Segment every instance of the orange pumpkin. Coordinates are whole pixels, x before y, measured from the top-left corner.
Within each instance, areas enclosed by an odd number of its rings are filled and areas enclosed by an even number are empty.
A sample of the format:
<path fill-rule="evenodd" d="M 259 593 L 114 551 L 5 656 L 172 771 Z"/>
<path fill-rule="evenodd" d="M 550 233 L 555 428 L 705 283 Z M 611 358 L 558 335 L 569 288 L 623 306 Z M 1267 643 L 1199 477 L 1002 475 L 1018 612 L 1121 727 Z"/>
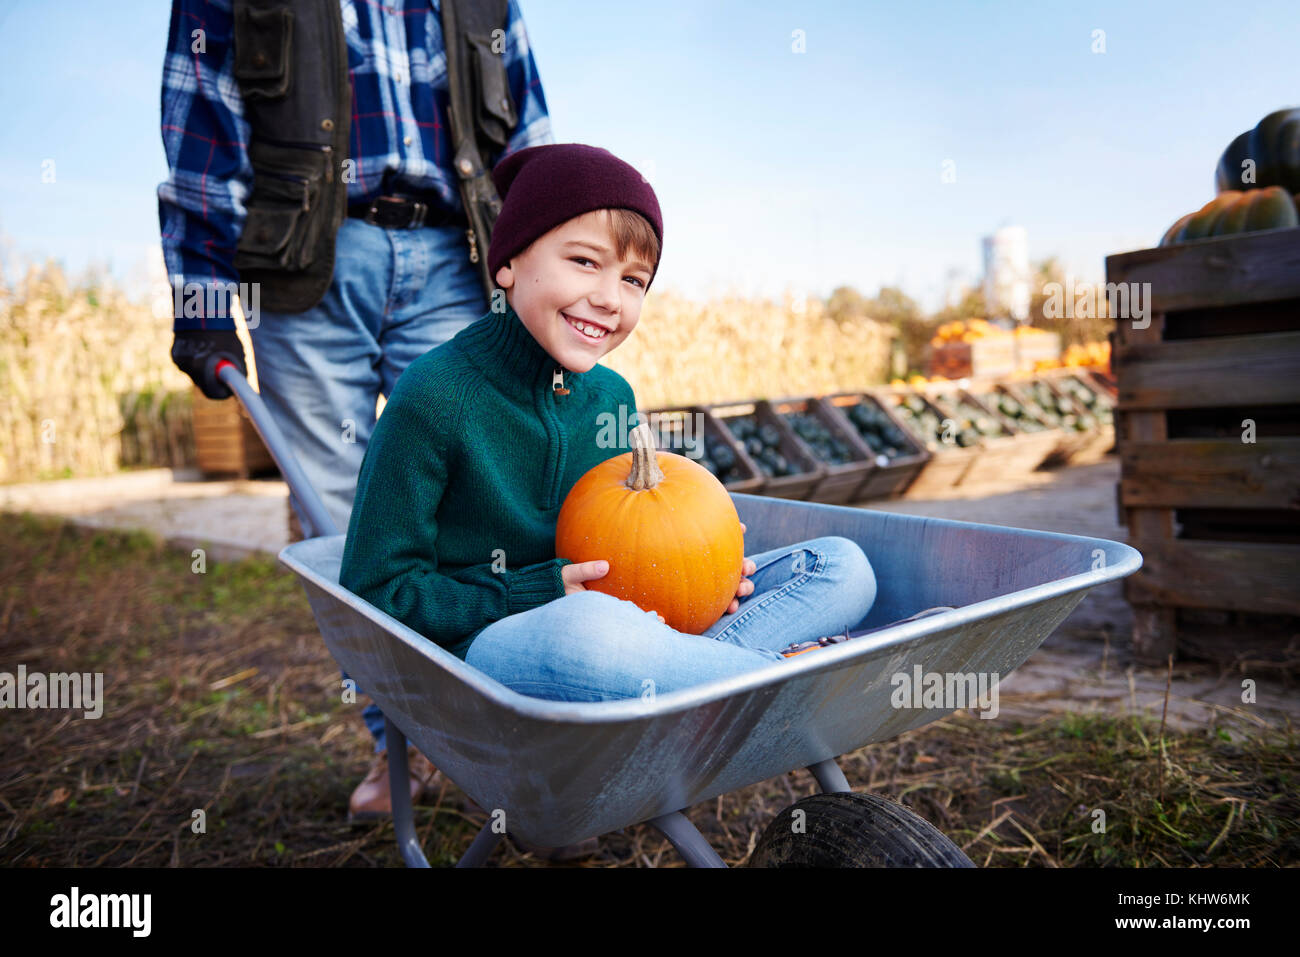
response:
<path fill-rule="evenodd" d="M 632 602 L 645 611 L 660 613 L 668 626 L 685 633 L 699 634 L 722 617 L 740 585 L 744 553 L 743 535 L 735 506 L 723 485 L 707 469 L 683 455 L 658 452 L 650 427 L 642 421 L 631 433 L 633 451 L 609 459 L 586 472 L 568 493 L 557 518 L 556 555 L 575 563 L 607 559 L 610 571 L 602 578 L 586 582 L 584 587 Z"/>

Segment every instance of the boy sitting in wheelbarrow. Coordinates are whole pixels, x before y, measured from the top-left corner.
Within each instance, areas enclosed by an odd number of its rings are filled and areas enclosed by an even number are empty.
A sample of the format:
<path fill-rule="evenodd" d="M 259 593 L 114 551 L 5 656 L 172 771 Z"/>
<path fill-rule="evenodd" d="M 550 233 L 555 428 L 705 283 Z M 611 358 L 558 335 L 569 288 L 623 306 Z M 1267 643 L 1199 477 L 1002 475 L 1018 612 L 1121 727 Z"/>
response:
<path fill-rule="evenodd" d="M 875 574 L 859 546 L 843 537 L 823 537 L 745 558 L 737 595 L 721 618 L 699 636 L 669 628 L 657 614 L 583 585 L 608 573 L 607 561 L 572 563 L 555 555 L 556 518 L 569 490 L 590 468 L 629 449 L 597 442 L 606 414 L 623 423 L 635 415 L 636 398 L 625 379 L 597 362 L 632 335 L 660 260 L 663 222 L 655 193 L 638 172 L 605 150 L 577 143 L 527 148 L 504 159 L 492 173 L 504 203 L 491 240 L 488 265 L 501 289 L 487 315 L 409 365 L 389 397 L 363 461 L 341 566 L 340 584 L 469 664 L 519 693 L 548 699 L 595 701 L 639 696 L 647 684 L 665 692 L 744 672 L 834 640 L 864 618 L 876 598 Z"/>

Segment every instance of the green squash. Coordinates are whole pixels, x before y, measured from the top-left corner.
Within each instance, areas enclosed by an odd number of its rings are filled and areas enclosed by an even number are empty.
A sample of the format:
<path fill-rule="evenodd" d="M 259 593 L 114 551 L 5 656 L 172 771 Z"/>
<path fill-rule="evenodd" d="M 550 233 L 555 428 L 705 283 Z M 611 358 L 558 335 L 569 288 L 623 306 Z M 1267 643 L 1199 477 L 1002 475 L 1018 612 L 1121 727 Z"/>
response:
<path fill-rule="evenodd" d="M 1192 212 L 1181 217 L 1173 224 L 1169 228 L 1158 243 L 1161 246 L 1172 245 L 1176 240 L 1176 238 L 1191 219 L 1199 214 L 1196 212 Z"/>
<path fill-rule="evenodd" d="M 1300 107 L 1275 111 L 1263 118 L 1255 128 L 1237 136 L 1220 157 L 1215 174 L 1216 191 L 1263 189 L 1272 186 L 1280 186 L 1292 194 L 1300 190 Z M 1254 183 L 1243 182 L 1243 161 L 1253 159 L 1256 165 Z"/>
<path fill-rule="evenodd" d="M 1226 191 L 1213 198 L 1186 223 L 1181 232 L 1174 241 L 1179 242 L 1191 241 L 1209 236 L 1217 219 L 1237 202 L 1243 194 L 1238 191 Z"/>
<path fill-rule="evenodd" d="M 1165 234 L 1159 244 L 1163 246 L 1192 241 L 1198 239 L 1236 234 L 1251 231 L 1300 227 L 1300 217 L 1297 213 L 1297 199 L 1280 187 L 1272 186 L 1261 189 L 1245 191 L 1230 190 L 1221 193 L 1196 212 L 1180 218 Z"/>
<path fill-rule="evenodd" d="M 1215 180 L 1216 194 L 1232 190 L 1244 190 L 1252 188 L 1256 184 L 1244 182 L 1242 178 L 1244 174 L 1243 162 L 1250 157 L 1250 139 L 1254 130 L 1250 130 L 1240 134 L 1232 141 L 1221 156 L 1216 167 Z"/>
<path fill-rule="evenodd" d="M 1252 133 L 1250 148 L 1258 164 L 1256 187 L 1282 186 L 1289 194 L 1300 190 L 1300 109 L 1288 109 L 1274 112 L 1263 118 Z"/>

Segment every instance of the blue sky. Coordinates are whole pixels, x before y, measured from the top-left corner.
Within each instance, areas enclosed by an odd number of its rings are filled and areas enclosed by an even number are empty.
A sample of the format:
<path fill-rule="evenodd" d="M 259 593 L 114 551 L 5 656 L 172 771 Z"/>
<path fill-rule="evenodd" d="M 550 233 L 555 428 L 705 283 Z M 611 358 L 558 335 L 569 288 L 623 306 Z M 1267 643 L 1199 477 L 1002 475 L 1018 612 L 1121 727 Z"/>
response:
<path fill-rule="evenodd" d="M 1273 109 L 1300 104 L 1300 12 L 1292 2 L 877 3 L 668 0 L 650 4 L 521 0 L 558 141 L 601 144 L 646 171 L 659 195 L 665 218 L 665 254 L 656 285 L 698 296 L 729 290 L 750 295 L 779 295 L 784 288 L 822 296 L 841 283 L 872 292 L 883 283 L 896 283 L 929 306 L 937 305 L 949 276 L 979 277 L 981 236 L 1006 223 L 1027 227 L 1031 259 L 1057 254 L 1079 278 L 1101 278 L 1105 254 L 1152 245 L 1173 220 L 1212 198 L 1214 164 L 1227 142 Z M 170 10 L 165 0 L 0 1 L 0 224 L 9 257 L 58 258 L 74 271 L 98 261 L 124 279 L 138 273 L 158 241 L 155 189 L 166 173 L 158 125 L 159 81 Z M 40 183 L 44 159 L 56 160 L 57 183 Z M 1093 30 L 1105 30 L 1105 53 L 1093 53 Z M 804 31 L 805 53 L 791 51 L 795 30 Z M 949 159 L 957 181 L 940 181 Z"/>

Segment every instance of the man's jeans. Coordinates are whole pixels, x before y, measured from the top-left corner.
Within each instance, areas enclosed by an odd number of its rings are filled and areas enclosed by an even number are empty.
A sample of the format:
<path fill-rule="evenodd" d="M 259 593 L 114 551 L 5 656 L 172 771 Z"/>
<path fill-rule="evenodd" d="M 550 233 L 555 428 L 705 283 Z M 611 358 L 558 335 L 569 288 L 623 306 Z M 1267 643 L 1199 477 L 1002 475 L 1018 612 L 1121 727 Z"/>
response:
<path fill-rule="evenodd" d="M 650 696 L 744 673 L 785 658 L 779 652 L 790 644 L 843 632 L 859 625 L 874 603 L 877 588 L 874 572 L 860 547 L 844 537 L 826 536 L 750 556 L 758 568 L 750 578 L 756 589 L 741 600 L 736 613 L 726 614 L 699 636 L 677 632 L 631 602 L 590 590 L 556 599 L 542 606 L 500 620 L 485 628 L 469 647 L 466 662 L 519 693 L 552 700 L 597 701 Z"/>
<path fill-rule="evenodd" d="M 360 467 L 375 424 L 377 395 L 389 396 L 399 376 L 411 361 L 447 340 L 486 313 L 489 307 L 475 266 L 470 263 L 464 229 L 457 226 L 405 230 L 380 228 L 354 218 L 345 218 L 337 234 L 335 271 L 329 291 L 318 305 L 303 313 L 287 314 L 262 310 L 257 325 L 250 327 L 259 391 L 340 533 L 347 532 Z M 383 715 L 373 703 L 365 709 L 364 718 L 376 741 L 376 752 L 384 750 Z M 317 536 L 295 495 L 290 500 L 307 537 Z"/>

